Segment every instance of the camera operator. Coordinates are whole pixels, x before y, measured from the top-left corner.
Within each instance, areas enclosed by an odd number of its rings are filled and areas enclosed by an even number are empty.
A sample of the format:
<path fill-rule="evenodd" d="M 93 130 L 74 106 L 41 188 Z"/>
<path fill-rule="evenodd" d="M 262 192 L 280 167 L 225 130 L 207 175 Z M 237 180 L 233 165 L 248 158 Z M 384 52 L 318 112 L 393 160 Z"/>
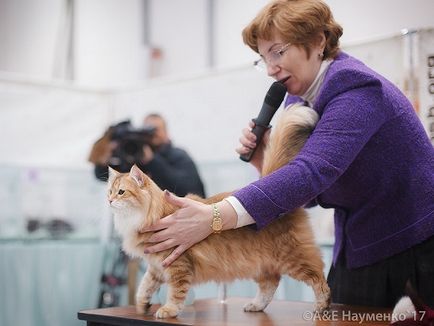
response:
<path fill-rule="evenodd" d="M 182 149 L 173 146 L 168 134 L 165 120 L 158 114 L 148 114 L 144 120 L 144 128 L 134 130 L 129 121 L 125 121 L 109 128 L 102 137 L 93 146 L 89 159 L 95 166 L 95 175 L 99 180 L 106 181 L 108 176 L 108 165 L 121 172 L 128 172 L 134 163 L 150 177 L 160 188 L 169 190 L 180 196 L 184 196 L 189 193 L 193 193 L 205 197 L 204 188 L 196 167 L 190 156 Z"/>

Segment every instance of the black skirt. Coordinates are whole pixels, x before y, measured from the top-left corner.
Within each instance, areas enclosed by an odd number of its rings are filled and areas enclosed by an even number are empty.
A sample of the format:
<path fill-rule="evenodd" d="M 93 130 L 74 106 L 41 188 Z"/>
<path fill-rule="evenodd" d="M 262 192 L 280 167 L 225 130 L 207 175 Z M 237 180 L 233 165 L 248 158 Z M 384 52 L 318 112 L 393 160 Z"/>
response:
<path fill-rule="evenodd" d="M 412 285 L 426 304 L 431 307 L 434 307 L 434 236 L 419 244 L 414 246 L 403 252 L 371 265 L 353 269 L 347 269 L 344 254 L 340 255 L 335 265 L 331 267 L 327 280 L 331 290 L 332 296 L 332 302 L 353 305 L 357 305 L 381 307 L 393 307 L 401 297 L 405 295 L 405 286 L 408 279 Z"/>

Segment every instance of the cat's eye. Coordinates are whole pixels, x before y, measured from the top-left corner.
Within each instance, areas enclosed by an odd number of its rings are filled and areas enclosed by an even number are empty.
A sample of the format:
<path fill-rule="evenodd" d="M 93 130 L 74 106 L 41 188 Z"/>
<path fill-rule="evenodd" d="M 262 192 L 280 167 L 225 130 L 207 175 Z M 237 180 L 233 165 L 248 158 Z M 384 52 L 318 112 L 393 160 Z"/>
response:
<path fill-rule="evenodd" d="M 118 191 L 118 195 L 122 195 L 126 192 L 125 191 L 121 189 Z"/>

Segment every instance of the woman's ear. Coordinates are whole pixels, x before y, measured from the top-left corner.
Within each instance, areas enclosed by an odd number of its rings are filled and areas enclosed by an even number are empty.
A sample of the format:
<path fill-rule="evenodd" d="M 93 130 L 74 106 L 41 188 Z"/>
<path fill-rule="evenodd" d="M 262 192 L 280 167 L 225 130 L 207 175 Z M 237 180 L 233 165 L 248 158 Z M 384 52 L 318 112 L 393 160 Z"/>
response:
<path fill-rule="evenodd" d="M 324 32 L 320 32 L 320 34 L 318 36 L 318 46 L 321 53 L 323 53 L 325 49 L 327 40 Z"/>

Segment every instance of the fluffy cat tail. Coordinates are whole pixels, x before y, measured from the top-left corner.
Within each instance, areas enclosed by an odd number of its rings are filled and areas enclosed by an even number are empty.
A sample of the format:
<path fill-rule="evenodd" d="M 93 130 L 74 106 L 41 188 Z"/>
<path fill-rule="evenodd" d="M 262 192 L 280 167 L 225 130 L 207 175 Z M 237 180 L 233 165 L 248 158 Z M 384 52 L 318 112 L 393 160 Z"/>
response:
<path fill-rule="evenodd" d="M 267 146 L 264 152 L 264 161 L 261 175 L 264 176 L 269 174 L 283 166 L 294 159 L 301 149 L 313 131 L 318 120 L 318 114 L 312 109 L 306 106 L 299 104 L 294 104 L 296 105 L 289 106 L 282 112 L 278 118 L 276 126 L 273 129 Z"/>

